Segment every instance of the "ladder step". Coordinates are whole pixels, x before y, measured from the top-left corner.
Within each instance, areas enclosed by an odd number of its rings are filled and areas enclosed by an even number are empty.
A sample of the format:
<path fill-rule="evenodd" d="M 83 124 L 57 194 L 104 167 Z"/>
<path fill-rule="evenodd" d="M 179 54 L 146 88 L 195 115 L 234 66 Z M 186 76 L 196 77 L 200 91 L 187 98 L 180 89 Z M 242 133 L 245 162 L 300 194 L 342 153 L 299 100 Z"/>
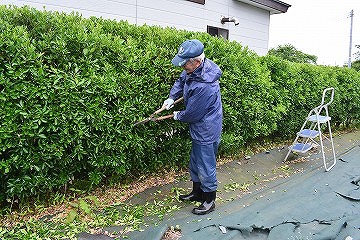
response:
<path fill-rule="evenodd" d="M 319 136 L 319 131 L 307 129 L 303 129 L 303 130 L 297 133 L 298 136 L 306 138 L 314 138 L 318 136 Z"/>
<path fill-rule="evenodd" d="M 325 123 L 331 120 L 331 117 L 327 116 L 321 116 L 323 115 L 316 116 L 318 115 L 313 115 L 309 116 L 307 120 L 313 122 L 317 122 L 317 118 L 318 119 L 320 123 Z"/>
<path fill-rule="evenodd" d="M 297 143 L 293 145 L 291 150 L 294 152 L 306 153 L 308 151 L 312 148 L 312 145 L 311 144 Z"/>

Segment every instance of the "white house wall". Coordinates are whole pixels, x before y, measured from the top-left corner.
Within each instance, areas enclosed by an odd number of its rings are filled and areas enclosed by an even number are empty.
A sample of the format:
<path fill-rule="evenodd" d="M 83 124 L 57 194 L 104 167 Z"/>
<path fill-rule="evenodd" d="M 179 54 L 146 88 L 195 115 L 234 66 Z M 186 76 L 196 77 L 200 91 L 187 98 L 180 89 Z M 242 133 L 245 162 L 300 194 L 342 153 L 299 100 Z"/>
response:
<path fill-rule="evenodd" d="M 97 16 L 109 19 L 126 20 L 130 23 L 140 25 L 158 25 L 164 27 L 168 26 L 192 31 L 207 32 L 207 25 L 222 28 L 229 30 L 229 40 L 234 40 L 239 42 L 253 50 L 260 55 L 266 55 L 268 48 L 268 41 L 270 16 L 270 12 L 241 2 L 236 0 L 207 0 L 205 5 L 199 4 L 184 0 L 1 0 L 1 4 L 10 4 L 18 6 L 29 5 L 40 10 L 46 9 L 51 11 L 76 12 L 81 13 L 84 17 Z M 221 16 L 229 17 L 234 16 L 239 20 L 240 24 L 235 26 L 232 22 L 221 24 L 220 20 Z"/>
<path fill-rule="evenodd" d="M 229 16 L 235 16 L 239 19 L 240 23 L 237 27 L 231 24 L 226 24 L 230 27 L 229 32 L 230 36 L 229 38 L 240 42 L 256 52 L 260 55 L 265 55 L 268 50 L 269 29 L 270 19 L 270 14 L 268 11 L 253 7 L 247 4 L 236 1 L 230 1 L 230 7 Z"/>

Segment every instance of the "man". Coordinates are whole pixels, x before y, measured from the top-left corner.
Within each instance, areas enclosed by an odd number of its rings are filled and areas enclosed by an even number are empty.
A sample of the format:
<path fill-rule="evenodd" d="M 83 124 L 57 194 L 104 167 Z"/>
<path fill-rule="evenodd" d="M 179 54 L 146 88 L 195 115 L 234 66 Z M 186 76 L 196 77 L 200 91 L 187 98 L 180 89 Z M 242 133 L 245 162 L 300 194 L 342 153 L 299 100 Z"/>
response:
<path fill-rule="evenodd" d="M 188 194 L 179 196 L 180 200 L 185 201 L 185 200 L 202 202 L 200 206 L 193 209 L 193 213 L 199 215 L 207 214 L 215 209 L 215 203 L 217 186 L 216 171 L 216 157 L 222 129 L 222 107 L 219 82 L 222 72 L 218 66 L 213 62 L 205 57 L 204 52 L 204 45 L 198 40 L 194 39 L 183 42 L 180 46 L 177 54 L 172 60 L 172 64 L 176 66 L 181 66 L 184 70 L 174 84 L 170 92 L 169 98 L 163 102 L 167 109 L 172 108 L 174 100 L 184 96 L 185 110 L 174 112 L 174 119 L 189 124 L 192 146 L 189 168 L 190 176 L 193 183 L 193 190 Z"/>

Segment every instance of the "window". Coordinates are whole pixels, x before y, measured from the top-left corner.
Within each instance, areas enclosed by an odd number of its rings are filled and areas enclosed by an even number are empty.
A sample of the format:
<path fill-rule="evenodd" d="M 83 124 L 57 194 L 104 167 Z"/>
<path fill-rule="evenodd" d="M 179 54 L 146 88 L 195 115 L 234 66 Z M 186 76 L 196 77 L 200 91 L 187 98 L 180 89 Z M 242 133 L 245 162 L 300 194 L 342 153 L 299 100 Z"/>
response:
<path fill-rule="evenodd" d="M 228 39 L 229 35 L 229 30 L 215 27 L 209 26 L 207 26 L 207 33 L 208 33 L 213 36 L 220 37 L 225 38 L 223 39 Z"/>
<path fill-rule="evenodd" d="M 204 5 L 205 4 L 205 0 L 187 0 L 189 1 L 197 3 Z"/>

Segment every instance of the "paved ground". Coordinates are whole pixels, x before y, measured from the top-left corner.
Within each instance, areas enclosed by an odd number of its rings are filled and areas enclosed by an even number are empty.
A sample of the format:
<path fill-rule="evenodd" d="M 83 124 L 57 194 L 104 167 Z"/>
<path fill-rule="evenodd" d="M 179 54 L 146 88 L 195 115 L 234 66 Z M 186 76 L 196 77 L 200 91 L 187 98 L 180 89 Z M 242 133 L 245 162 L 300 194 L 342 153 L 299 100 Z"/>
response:
<path fill-rule="evenodd" d="M 315 149 L 309 154 L 296 156 L 291 154 L 287 162 L 284 163 L 283 160 L 287 152 L 287 146 L 283 146 L 258 153 L 252 156 L 224 164 L 218 167 L 218 173 L 219 189 L 216 204 L 216 208 L 213 213 L 200 217 L 193 215 L 193 221 L 200 221 L 220 216 L 231 209 L 226 209 L 235 201 L 241 203 L 239 208 L 250 205 L 258 199 L 263 197 L 262 193 L 278 185 L 291 180 L 294 176 L 304 174 L 316 168 L 321 168 L 324 172 L 323 162 L 319 149 Z M 171 190 L 175 188 L 180 188 L 187 189 L 192 187 L 187 175 L 172 183 L 164 186 L 151 188 L 129 199 L 129 202 L 133 204 L 143 204 L 154 199 L 161 199 L 161 195 L 166 196 L 173 194 Z M 355 146 L 360 145 L 360 131 L 334 135 L 336 155 L 339 156 Z M 175 219 L 188 218 L 192 215 L 191 211 L 194 207 L 193 203 L 179 203 L 180 209 L 164 218 L 162 225 L 168 226 L 164 223 L 173 221 Z M 133 232 L 127 236 L 131 239 L 160 239 L 161 237 L 144 238 L 148 233 L 153 234 L 154 225 L 149 221 L 149 227 L 144 228 L 145 232 Z M 105 236 L 94 236 L 87 234 L 80 234 L 78 239 L 112 239 Z M 331 153 L 327 149 L 326 154 L 331 162 Z M 165 231 L 157 231 L 159 234 Z M 108 230 L 117 230 L 114 228 Z"/>

